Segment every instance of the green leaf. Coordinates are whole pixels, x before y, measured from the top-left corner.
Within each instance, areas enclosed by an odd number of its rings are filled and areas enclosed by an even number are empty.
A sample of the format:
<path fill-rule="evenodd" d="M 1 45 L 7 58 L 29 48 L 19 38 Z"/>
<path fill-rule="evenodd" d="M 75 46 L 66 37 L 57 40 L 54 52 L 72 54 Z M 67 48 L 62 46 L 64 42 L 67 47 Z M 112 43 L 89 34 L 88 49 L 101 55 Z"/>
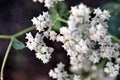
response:
<path fill-rule="evenodd" d="M 50 16 L 54 24 L 52 29 L 56 30 L 60 30 L 59 29 L 61 26 L 61 22 L 59 21 L 57 21 L 57 19 L 59 15 L 55 9 L 55 8 L 51 7 L 53 8 L 50 8 L 49 12 L 50 14 Z"/>
<path fill-rule="evenodd" d="M 116 17 L 112 18 L 108 21 L 109 29 L 108 27 L 109 32 L 116 36 L 116 37 L 120 38 L 120 30 L 119 32 L 120 24 L 120 18 Z"/>
<path fill-rule="evenodd" d="M 58 21 L 54 24 L 53 29 L 56 30 L 60 30 L 58 29 L 62 27 L 60 26 L 62 26 L 60 21 Z"/>
<path fill-rule="evenodd" d="M 57 12 L 54 7 L 53 7 L 49 9 L 50 17 L 52 19 L 53 23 L 57 18 L 59 14 Z"/>
<path fill-rule="evenodd" d="M 106 59 L 102 59 L 100 63 L 97 64 L 98 69 L 99 68 L 101 68 L 105 67 L 105 63 L 106 64 L 108 60 L 105 58 Z"/>
<path fill-rule="evenodd" d="M 60 25 L 67 25 L 65 24 L 64 24 L 60 21 L 57 19 L 60 18 L 67 20 L 68 18 L 69 12 L 65 3 L 66 2 L 60 2 L 53 5 L 55 6 L 49 9 L 50 17 L 54 23 L 53 28 L 51 28 L 55 30 L 59 30 L 59 28 L 63 27 Z"/>
<path fill-rule="evenodd" d="M 17 39 L 14 39 L 13 42 L 13 48 L 17 50 L 19 50 L 25 48 L 25 46 L 22 42 Z"/>
<path fill-rule="evenodd" d="M 64 3 L 66 2 L 60 2 L 56 4 L 56 9 L 59 14 L 62 18 L 68 18 L 69 14 L 69 11 L 66 4 Z"/>

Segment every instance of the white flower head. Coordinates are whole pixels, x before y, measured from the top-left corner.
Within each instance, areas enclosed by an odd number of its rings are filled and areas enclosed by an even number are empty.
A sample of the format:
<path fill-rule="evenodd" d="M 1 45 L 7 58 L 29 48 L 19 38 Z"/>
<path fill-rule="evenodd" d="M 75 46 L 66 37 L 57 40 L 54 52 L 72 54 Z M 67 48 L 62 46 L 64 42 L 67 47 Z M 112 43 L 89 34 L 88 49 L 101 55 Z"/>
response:
<path fill-rule="evenodd" d="M 103 19 L 103 21 L 107 19 L 107 21 L 110 17 L 110 12 L 106 10 L 105 9 L 102 13 L 102 10 L 99 8 L 95 9 L 94 10 L 94 15 L 95 13 L 97 18 L 98 16 L 102 21 Z"/>
<path fill-rule="evenodd" d="M 82 4 L 80 4 L 80 5 L 72 7 L 71 8 L 71 14 L 68 21 L 68 25 L 72 27 L 71 25 L 72 23 L 75 24 L 79 24 L 77 23 L 81 24 L 87 22 L 89 22 L 90 14 L 90 10 L 86 5 Z M 75 27 L 75 26 L 76 25 L 72 26 Z"/>
<path fill-rule="evenodd" d="M 35 25 L 37 30 L 40 32 L 45 30 L 45 28 L 48 28 L 52 26 L 52 22 L 50 18 L 50 16 L 48 12 L 43 12 L 43 15 L 40 14 L 36 19 L 35 17 L 31 20 L 33 23 L 33 25 Z"/>
<path fill-rule="evenodd" d="M 100 8 L 94 9 L 94 11 L 90 10 L 90 8 L 83 4 L 79 4 L 79 5 L 72 7 L 71 6 L 70 15 L 67 21 L 68 22 L 68 26 L 59 28 L 59 32 L 55 32 L 52 28 L 53 25 L 55 25 L 51 22 L 53 22 L 50 18 L 50 16 L 48 12 L 43 12 L 43 14 L 38 16 L 39 17 L 35 17 L 31 20 L 36 27 L 36 28 L 38 31 L 34 38 L 31 33 L 27 33 L 26 35 L 26 39 L 28 39 L 27 46 L 31 51 L 33 50 L 37 53 L 35 54 L 37 58 L 43 61 L 43 63 L 48 63 L 51 57 L 51 53 L 52 53 L 54 49 L 52 47 L 48 47 L 46 43 L 45 45 L 44 39 L 49 39 L 49 40 L 62 42 L 63 44 L 62 46 L 67 53 L 67 56 L 69 56 L 70 61 L 70 71 L 73 72 L 72 78 L 70 78 L 70 74 L 67 73 L 64 68 L 66 66 L 62 63 L 59 63 L 56 68 L 50 70 L 49 75 L 51 77 L 54 79 L 61 80 L 80 80 L 81 77 L 77 75 L 74 75 L 78 72 L 87 71 L 91 73 L 95 72 L 95 74 L 91 74 L 88 78 L 82 80 L 92 80 L 92 79 L 96 80 L 98 75 L 99 77 L 99 79 L 97 80 L 109 80 L 111 76 L 112 77 L 111 80 L 114 80 L 115 78 L 119 73 L 119 68 L 120 60 L 119 61 L 120 52 L 119 54 L 120 45 L 116 43 L 113 43 L 111 34 L 110 36 L 108 32 L 108 26 L 106 20 L 108 20 L 110 16 L 110 15 L 109 11 L 105 10 L 102 11 Z M 113 58 L 117 61 L 115 63 L 111 62 L 107 62 L 106 66 L 105 64 L 104 72 L 105 72 L 109 75 L 104 76 L 103 71 L 98 71 L 96 64 L 98 64 L 104 59 L 111 61 L 112 57 Z M 48 8 L 53 7 L 54 3 L 56 3 L 59 1 L 64 1 L 62 0 L 39 0 L 39 2 L 44 3 Z M 95 14 L 95 16 L 91 16 L 90 14 Z"/>
<path fill-rule="evenodd" d="M 54 79 L 61 80 L 67 80 L 68 74 L 64 69 L 64 64 L 62 63 L 60 63 L 56 66 L 58 67 L 53 69 L 55 70 L 50 70 L 49 75 L 51 77 Z"/>
<path fill-rule="evenodd" d="M 114 78 L 115 77 L 119 74 L 119 68 L 120 68 L 119 64 L 115 64 L 111 62 L 107 62 L 106 67 L 105 69 L 104 67 L 104 71 L 108 74 L 109 74 L 109 76 Z"/>
<path fill-rule="evenodd" d="M 81 80 L 80 77 L 81 76 L 75 75 L 74 74 L 73 80 Z"/>
<path fill-rule="evenodd" d="M 27 33 L 26 35 L 26 39 L 28 39 L 28 42 L 25 43 L 27 44 L 26 47 L 27 47 L 32 51 L 33 49 L 36 53 L 36 58 L 40 59 L 44 62 L 42 63 L 48 63 L 51 57 L 51 53 L 55 50 L 53 48 L 49 47 L 47 47 L 43 41 L 42 35 L 38 33 L 36 35 L 34 39 L 31 33 Z"/>

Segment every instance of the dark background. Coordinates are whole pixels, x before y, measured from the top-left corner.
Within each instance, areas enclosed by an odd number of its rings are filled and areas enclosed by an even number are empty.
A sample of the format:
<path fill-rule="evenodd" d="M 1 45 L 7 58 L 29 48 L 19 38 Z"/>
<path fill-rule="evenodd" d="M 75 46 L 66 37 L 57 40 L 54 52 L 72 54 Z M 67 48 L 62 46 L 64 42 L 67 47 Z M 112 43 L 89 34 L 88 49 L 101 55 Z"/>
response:
<path fill-rule="evenodd" d="M 61 61 L 64 63 L 68 64 L 69 60 L 64 53 L 65 53 L 63 49 L 60 47 L 61 43 L 50 43 L 49 45 L 53 44 L 52 45 L 55 49 L 54 54 L 53 52 L 52 57 L 53 57 L 48 64 L 43 64 L 40 60 L 36 59 L 34 52 L 34 51 L 32 52 L 26 48 L 22 50 L 17 51 L 12 48 L 9 55 L 7 62 L 5 66 L 4 75 L 4 80 L 50 80 L 51 78 L 50 79 L 48 75 L 49 69 L 50 69 L 54 67 L 57 62 Z M 32 26 L 31 18 L 32 20 L 33 16 L 37 16 L 44 11 L 48 11 L 46 10 L 48 9 L 43 7 L 44 4 L 40 4 L 39 2 L 35 3 L 31 1 L 33 0 L 0 0 L 0 35 L 9 35 L 14 34 L 29 27 L 30 26 Z M 96 8 L 102 5 L 108 3 L 106 2 L 110 2 L 110 0 L 66 0 L 66 3 L 68 7 L 69 10 L 71 5 L 72 6 L 73 6 L 82 2 L 83 3 L 90 7 L 94 7 Z M 0 39 L 0 67 L 3 59 L 9 42 L 9 40 Z M 26 40 L 24 39 L 25 35 L 24 35 L 18 39 L 25 43 Z"/>

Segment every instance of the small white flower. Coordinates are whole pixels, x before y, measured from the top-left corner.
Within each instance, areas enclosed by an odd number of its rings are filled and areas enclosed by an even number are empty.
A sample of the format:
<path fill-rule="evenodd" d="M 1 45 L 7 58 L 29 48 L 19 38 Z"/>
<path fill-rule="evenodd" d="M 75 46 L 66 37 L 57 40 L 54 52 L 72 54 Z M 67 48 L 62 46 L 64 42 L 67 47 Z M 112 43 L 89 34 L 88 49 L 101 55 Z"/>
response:
<path fill-rule="evenodd" d="M 95 13 L 97 18 L 98 16 L 102 21 L 103 19 L 103 21 L 107 19 L 107 21 L 110 17 L 110 12 L 106 10 L 105 10 L 102 12 L 100 8 L 96 8 L 98 9 L 94 9 L 94 15 Z"/>
<path fill-rule="evenodd" d="M 54 31 L 50 31 L 50 40 L 54 41 L 55 40 L 56 40 L 57 33 Z"/>
<path fill-rule="evenodd" d="M 96 16 L 100 16 L 102 13 L 101 9 L 99 8 L 95 9 L 94 10 L 94 14 L 96 14 Z"/>
<path fill-rule="evenodd" d="M 69 18 L 69 21 L 73 21 L 77 23 L 89 22 L 90 15 L 88 14 L 90 14 L 90 10 L 86 5 L 80 4 L 80 5 L 73 7 L 71 7 L 71 14 Z"/>
<path fill-rule="evenodd" d="M 100 58 L 99 53 L 97 51 L 93 52 L 89 57 L 89 60 L 93 62 L 94 64 L 99 62 Z"/>
<path fill-rule="evenodd" d="M 61 80 L 67 80 L 68 78 L 68 74 L 64 69 L 64 64 L 62 63 L 60 63 L 56 66 L 58 67 L 53 69 L 55 70 L 50 70 L 49 75 L 51 77 L 54 79 Z"/>
<path fill-rule="evenodd" d="M 52 21 L 51 23 L 50 14 L 49 16 L 48 12 L 43 12 L 43 15 L 39 15 L 36 19 L 35 17 L 31 20 L 33 23 L 33 25 L 35 25 L 37 30 L 40 32 L 45 30 L 44 29 L 48 27 L 48 28 L 52 26 Z"/>
<path fill-rule="evenodd" d="M 117 76 L 119 72 L 119 67 L 120 69 L 119 64 L 114 64 L 111 62 L 107 62 L 106 67 L 105 69 L 104 67 L 104 71 L 108 74 L 109 74 L 110 77 L 116 77 Z"/>
<path fill-rule="evenodd" d="M 75 75 L 74 74 L 73 80 L 81 80 L 80 77 L 81 76 Z"/>
<path fill-rule="evenodd" d="M 49 61 L 51 57 L 51 53 L 53 52 L 53 48 L 49 47 L 47 47 L 43 41 L 42 35 L 38 33 L 36 35 L 34 39 L 31 33 L 27 33 L 26 35 L 26 39 L 28 39 L 28 42 L 25 43 L 27 44 L 26 47 L 27 47 L 32 51 L 33 49 L 36 53 L 36 58 L 41 59 L 43 62 L 44 63 L 50 62 Z"/>

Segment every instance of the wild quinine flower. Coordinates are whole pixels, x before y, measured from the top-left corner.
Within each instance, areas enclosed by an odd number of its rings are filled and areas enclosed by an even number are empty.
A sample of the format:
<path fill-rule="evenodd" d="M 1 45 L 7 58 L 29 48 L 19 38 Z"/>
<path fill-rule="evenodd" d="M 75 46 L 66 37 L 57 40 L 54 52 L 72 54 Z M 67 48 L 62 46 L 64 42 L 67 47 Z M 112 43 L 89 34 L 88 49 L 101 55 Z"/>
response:
<path fill-rule="evenodd" d="M 110 17 L 110 12 L 106 10 L 105 10 L 102 12 L 100 8 L 98 8 L 94 10 L 94 15 L 95 13 L 97 18 L 98 16 L 102 21 L 103 19 L 103 21 L 107 19 L 107 21 Z"/>
<path fill-rule="evenodd" d="M 47 38 L 51 38 L 49 39 L 54 41 L 55 40 L 55 36 L 58 34 L 53 31 L 49 31 L 50 28 L 51 30 L 52 24 L 50 17 L 51 16 L 47 13 L 49 12 L 43 12 L 43 15 L 39 15 L 36 19 L 35 16 L 31 21 L 33 22 L 33 26 L 34 24 L 36 28 L 39 32 L 45 31 L 44 32 L 43 34 L 37 33 L 34 39 L 31 33 L 27 33 L 26 35 L 26 39 L 28 39 L 28 42 L 25 44 L 27 44 L 26 48 L 27 47 L 32 51 L 33 49 L 36 53 L 36 56 L 37 58 L 42 60 L 44 64 L 45 63 L 48 63 L 50 58 L 51 58 L 51 53 L 52 53 L 54 49 L 52 47 L 48 47 L 45 43 L 43 39 L 46 37 Z"/>
<path fill-rule="evenodd" d="M 89 22 L 90 14 L 90 10 L 86 5 L 80 4 L 80 5 L 73 7 L 71 7 L 71 12 L 70 10 L 71 14 L 69 17 L 68 23 L 70 31 L 71 30 L 77 29 L 75 28 L 79 26 L 75 26 L 77 25 Z"/>
<path fill-rule="evenodd" d="M 68 71 L 65 71 L 64 67 L 66 66 L 64 64 L 60 62 L 61 63 L 57 64 L 57 68 L 54 68 L 54 70 L 50 70 L 49 75 L 51 77 L 54 79 L 59 80 L 81 80 L 79 75 L 73 75 L 73 78 L 70 78 L 71 75 L 66 72 Z"/>
<path fill-rule="evenodd" d="M 80 4 L 80 5 L 72 7 L 70 13 L 71 11 L 71 13 L 68 20 L 68 27 L 64 27 L 60 28 L 60 32 L 61 36 L 59 34 L 57 38 L 58 38 L 57 41 L 61 41 L 63 44 L 64 45 L 62 47 L 67 51 L 67 55 L 71 56 L 70 57 L 70 61 L 72 72 L 73 70 L 77 71 L 83 68 L 84 66 L 85 61 L 88 60 L 92 62 L 94 64 L 99 63 L 101 59 L 107 58 L 105 59 L 111 60 L 111 58 L 115 58 L 115 59 L 119 56 L 119 52 L 118 49 L 120 49 L 119 45 L 118 43 L 114 43 L 112 41 L 111 37 L 108 33 L 107 31 L 108 27 L 106 20 L 108 20 L 110 16 L 109 11 L 105 10 L 103 11 L 99 9 L 101 8 L 94 9 L 93 13 L 89 8 L 82 4 Z M 93 17 L 90 16 L 90 14 L 95 14 L 95 16 Z M 115 44 L 117 45 L 117 49 L 115 45 Z M 119 71 L 118 69 L 117 72 Z M 113 77 L 112 75 L 111 77 Z"/>
<path fill-rule="evenodd" d="M 61 32 L 57 33 L 53 30 L 52 31 L 53 24 L 54 26 L 52 19 L 51 21 L 50 16 L 48 12 L 43 12 L 43 14 L 38 16 L 39 17 L 35 17 L 31 20 L 35 26 L 38 31 L 38 32 L 34 38 L 31 33 L 27 33 L 26 35 L 26 39 L 28 39 L 27 45 L 26 46 L 32 51 L 33 49 L 36 53 L 36 57 L 39 59 L 40 59 L 45 63 L 49 62 L 49 61 L 51 57 L 51 53 L 52 53 L 54 49 L 51 47 L 49 47 L 45 44 L 44 39 L 45 38 L 49 39 L 49 40 L 62 42 L 63 44 L 62 46 L 67 53 L 67 54 L 70 58 L 70 71 L 73 72 L 72 78 L 70 78 L 70 74 L 67 73 L 64 68 L 65 65 L 62 63 L 60 63 L 56 66 L 58 67 L 53 69 L 55 70 L 50 70 L 49 75 L 51 77 L 54 79 L 61 80 L 80 80 L 81 77 L 73 73 L 80 72 L 81 74 L 82 70 L 91 72 L 91 70 L 99 74 L 95 74 L 92 76 L 91 76 L 81 80 L 83 80 L 93 80 L 91 79 L 98 80 L 115 80 L 115 77 L 118 75 L 119 71 L 120 58 L 119 60 L 120 53 L 119 52 L 120 46 L 118 43 L 114 43 L 112 40 L 111 35 L 110 36 L 107 30 L 108 30 L 108 26 L 106 20 L 109 20 L 110 15 L 109 11 L 105 10 L 102 11 L 100 8 L 94 9 L 93 11 L 85 5 L 83 4 L 79 4 L 79 5 L 72 7 L 71 6 L 70 15 L 67 21 L 68 25 L 69 26 L 60 26 L 62 27 L 58 30 Z M 99 64 L 103 59 L 107 59 L 109 62 L 108 61 L 106 65 L 105 63 L 104 73 L 105 72 L 110 75 L 108 76 L 103 76 L 103 70 L 102 71 L 97 70 L 97 65 L 95 64 Z M 52 7 L 54 3 L 58 2 L 59 1 L 64 1 L 62 0 L 35 0 L 45 4 L 48 8 Z M 95 75 L 98 76 L 100 75 L 101 72 L 101 74 L 100 78 L 98 79 L 94 76 Z M 115 63 L 113 63 L 111 62 L 113 58 L 115 59 Z M 91 16 L 90 14 L 94 14 L 96 16 Z M 86 65 L 87 61 L 90 64 Z M 101 78 L 102 75 L 103 78 Z"/>
<path fill-rule="evenodd" d="M 115 80 L 115 78 L 113 77 L 107 76 L 106 77 L 104 72 L 103 69 L 98 69 L 97 71 L 91 74 L 91 76 L 89 76 L 90 80 Z"/>
<path fill-rule="evenodd" d="M 51 57 L 51 53 L 53 52 L 53 48 L 49 47 L 48 48 L 44 42 L 43 44 L 43 40 L 42 37 L 38 32 L 35 37 L 34 39 L 32 35 L 30 34 L 32 33 L 27 33 L 26 35 L 26 39 L 28 39 L 28 42 L 25 44 L 27 44 L 26 48 L 27 47 L 32 51 L 33 49 L 36 53 L 36 56 L 37 58 L 42 60 L 44 64 L 45 63 L 49 62 L 49 60 Z"/>
<path fill-rule="evenodd" d="M 120 68 L 119 64 L 115 64 L 111 62 L 107 62 L 106 67 L 105 69 L 104 67 L 104 71 L 110 75 L 108 76 L 114 77 L 118 75 L 119 73 L 119 68 Z"/>
<path fill-rule="evenodd" d="M 75 75 L 74 74 L 73 80 L 81 80 L 80 77 L 81 76 Z"/>
<path fill-rule="evenodd" d="M 66 66 L 62 63 L 60 63 L 56 66 L 58 67 L 53 69 L 55 70 L 50 70 L 49 75 L 51 77 L 54 79 L 61 80 L 69 80 L 68 75 L 68 73 L 64 70 L 64 66 Z"/>
<path fill-rule="evenodd" d="M 49 16 L 48 12 L 43 12 L 43 15 L 40 14 L 37 18 L 35 17 L 31 20 L 33 23 L 33 25 L 35 25 L 37 30 L 40 31 L 38 32 L 44 31 L 45 28 L 50 27 L 52 26 L 52 22 L 50 18 L 50 14 Z"/>
<path fill-rule="evenodd" d="M 58 2 L 61 1 L 65 1 L 63 0 L 32 0 L 35 2 L 39 1 L 41 3 L 45 3 L 45 6 L 48 8 L 53 7 L 53 4 Z"/>

